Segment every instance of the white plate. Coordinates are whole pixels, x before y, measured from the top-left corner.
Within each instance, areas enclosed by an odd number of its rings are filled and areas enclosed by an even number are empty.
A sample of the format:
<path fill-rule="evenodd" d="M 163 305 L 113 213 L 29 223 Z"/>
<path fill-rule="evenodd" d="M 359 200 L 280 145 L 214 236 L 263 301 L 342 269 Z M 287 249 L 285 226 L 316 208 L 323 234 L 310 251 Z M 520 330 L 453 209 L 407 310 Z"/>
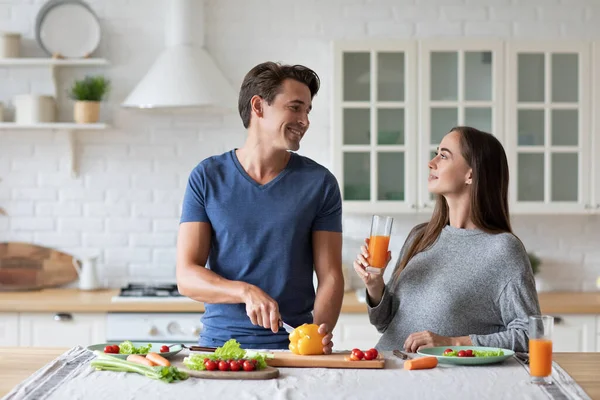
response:
<path fill-rule="evenodd" d="M 96 16 L 88 5 L 76 0 L 54 0 L 41 9 L 37 19 L 36 28 L 36 35 L 39 43 L 49 55 L 59 54 L 66 58 L 84 58 L 92 54 L 98 47 L 101 35 L 99 22 Z"/>

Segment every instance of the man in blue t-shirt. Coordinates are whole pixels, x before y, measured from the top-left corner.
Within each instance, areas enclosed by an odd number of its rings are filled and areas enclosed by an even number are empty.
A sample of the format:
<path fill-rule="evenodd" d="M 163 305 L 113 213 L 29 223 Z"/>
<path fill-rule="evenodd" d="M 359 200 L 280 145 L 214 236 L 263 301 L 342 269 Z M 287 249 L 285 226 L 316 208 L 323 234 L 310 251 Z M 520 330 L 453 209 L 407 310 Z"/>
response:
<path fill-rule="evenodd" d="M 206 304 L 199 344 L 203 346 L 219 346 L 233 337 L 245 348 L 284 349 L 288 347 L 288 333 L 279 328 L 281 320 L 295 327 L 305 323 L 317 323 L 323 336 L 324 353 L 330 353 L 332 348 L 332 330 L 339 316 L 343 295 L 343 279 L 341 263 L 342 234 L 340 190 L 336 179 L 327 169 L 308 158 L 295 154 L 308 128 L 312 99 L 318 91 L 320 82 L 316 73 L 309 68 L 265 62 L 256 66 L 244 77 L 239 96 L 239 112 L 248 135 L 243 147 L 201 161 L 191 172 L 184 197 L 177 247 L 177 280 L 179 291 L 184 295 Z M 316 295 L 313 283 L 313 268 L 318 280 Z"/>

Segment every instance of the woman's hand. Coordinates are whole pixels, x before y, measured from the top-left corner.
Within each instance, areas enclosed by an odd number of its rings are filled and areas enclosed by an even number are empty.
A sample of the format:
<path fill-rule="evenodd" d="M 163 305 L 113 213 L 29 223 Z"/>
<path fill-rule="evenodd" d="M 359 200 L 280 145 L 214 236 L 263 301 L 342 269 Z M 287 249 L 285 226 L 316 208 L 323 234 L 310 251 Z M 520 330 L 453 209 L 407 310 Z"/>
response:
<path fill-rule="evenodd" d="M 423 331 L 410 334 L 404 344 L 404 349 L 409 352 L 414 353 L 422 348 L 444 346 L 469 346 L 473 344 L 469 336 L 453 337 L 447 337 L 439 335 L 429 331 Z"/>
<path fill-rule="evenodd" d="M 387 254 L 387 259 L 385 267 L 381 268 L 379 274 L 371 273 L 365 269 L 369 264 L 368 259 L 369 255 L 368 248 L 369 241 L 368 237 L 365 241 L 365 245 L 361 246 L 361 250 L 353 264 L 354 268 L 356 272 L 365 284 L 368 289 L 374 285 L 379 286 L 383 284 L 383 276 L 385 269 L 389 263 L 391 259 L 391 253 L 389 250 Z"/>

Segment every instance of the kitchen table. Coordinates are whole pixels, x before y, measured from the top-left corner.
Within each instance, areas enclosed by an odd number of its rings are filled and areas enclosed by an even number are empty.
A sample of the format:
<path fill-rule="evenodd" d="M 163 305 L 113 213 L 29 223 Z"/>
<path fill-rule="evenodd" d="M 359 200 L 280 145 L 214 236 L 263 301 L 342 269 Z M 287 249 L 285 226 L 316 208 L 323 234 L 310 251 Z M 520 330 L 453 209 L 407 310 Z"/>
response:
<path fill-rule="evenodd" d="M 461 381 L 453 382 L 452 376 L 440 369 L 417 371 L 405 371 L 401 369 L 401 360 L 391 359 L 391 370 L 365 370 L 281 369 L 281 376 L 278 380 L 262 381 L 226 381 L 196 380 L 168 385 L 133 374 L 120 374 L 114 383 L 128 389 L 120 394 L 128 398 L 158 398 L 151 395 L 162 393 L 180 394 L 189 391 L 189 397 L 196 396 L 203 390 L 212 389 L 216 397 L 228 399 L 229 390 L 234 386 L 241 389 L 235 399 L 260 398 L 260 393 L 268 393 L 271 398 L 318 398 L 327 394 L 335 396 L 344 396 L 345 391 L 352 386 L 355 391 L 349 396 L 364 399 L 377 395 L 375 398 L 382 399 L 389 395 L 393 397 L 403 397 L 402 392 L 406 390 L 394 384 L 388 384 L 382 387 L 383 383 L 410 373 L 414 384 L 421 387 L 420 391 L 424 394 L 435 394 L 427 398 L 439 398 L 443 391 L 431 392 L 437 379 L 444 379 L 452 383 L 446 390 L 445 397 L 480 398 L 496 393 L 491 398 L 502 398 L 502 390 L 493 384 L 493 379 L 483 385 L 479 385 L 486 393 L 475 391 L 476 382 Z M 0 348 L 0 395 L 4 395 L 20 382 L 52 360 L 69 349 L 53 348 L 14 348 Z M 579 385 L 593 399 L 600 399 L 600 353 L 563 353 L 554 355 L 556 361 Z M 86 377 L 90 384 L 85 395 L 87 399 L 103 398 L 110 393 L 111 380 L 115 375 L 110 372 L 98 372 L 89 370 Z M 517 388 L 526 392 L 535 387 L 527 383 L 527 375 L 523 373 L 513 385 L 512 392 Z M 69 393 L 62 393 L 58 388 L 56 394 L 78 397 L 77 386 L 72 386 Z M 504 363 L 504 368 L 516 368 L 516 361 L 512 359 Z M 476 375 L 480 367 L 471 367 Z"/>

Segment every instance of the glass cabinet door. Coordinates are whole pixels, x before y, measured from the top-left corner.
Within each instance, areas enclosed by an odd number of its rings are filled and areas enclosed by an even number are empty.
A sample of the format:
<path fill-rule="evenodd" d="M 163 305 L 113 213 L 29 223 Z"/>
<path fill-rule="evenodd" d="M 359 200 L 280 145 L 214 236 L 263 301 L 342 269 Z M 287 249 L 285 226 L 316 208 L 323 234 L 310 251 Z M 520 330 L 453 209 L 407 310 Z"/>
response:
<path fill-rule="evenodd" d="M 421 63 L 420 100 L 421 113 L 420 128 L 420 156 L 418 161 L 419 181 L 419 208 L 431 210 L 434 204 L 434 197 L 427 189 L 427 179 L 429 174 L 428 161 L 433 158 L 441 140 L 454 126 L 470 126 L 498 136 L 502 141 L 502 116 L 503 48 L 501 42 L 491 40 L 481 41 L 458 40 L 445 42 L 433 41 L 423 41 L 419 59 Z"/>
<path fill-rule="evenodd" d="M 591 100 L 589 90 L 589 50 L 583 45 L 557 45 L 549 44 L 545 47 L 537 46 L 514 46 L 511 50 L 509 62 L 509 122 L 509 131 L 512 135 L 510 156 L 511 168 L 511 200 L 516 211 L 544 212 L 558 205 L 562 210 L 589 208 L 589 173 L 582 168 L 588 162 L 589 116 L 589 104 Z"/>
<path fill-rule="evenodd" d="M 415 207 L 416 189 L 414 185 L 415 179 L 411 177 L 416 151 L 416 138 L 414 133 L 415 97 L 415 55 L 414 44 L 396 42 L 388 45 L 362 45 L 355 43 L 338 43 L 336 50 L 336 81 L 334 105 L 334 170 L 341 187 L 345 210 L 359 212 L 402 212 Z"/>

